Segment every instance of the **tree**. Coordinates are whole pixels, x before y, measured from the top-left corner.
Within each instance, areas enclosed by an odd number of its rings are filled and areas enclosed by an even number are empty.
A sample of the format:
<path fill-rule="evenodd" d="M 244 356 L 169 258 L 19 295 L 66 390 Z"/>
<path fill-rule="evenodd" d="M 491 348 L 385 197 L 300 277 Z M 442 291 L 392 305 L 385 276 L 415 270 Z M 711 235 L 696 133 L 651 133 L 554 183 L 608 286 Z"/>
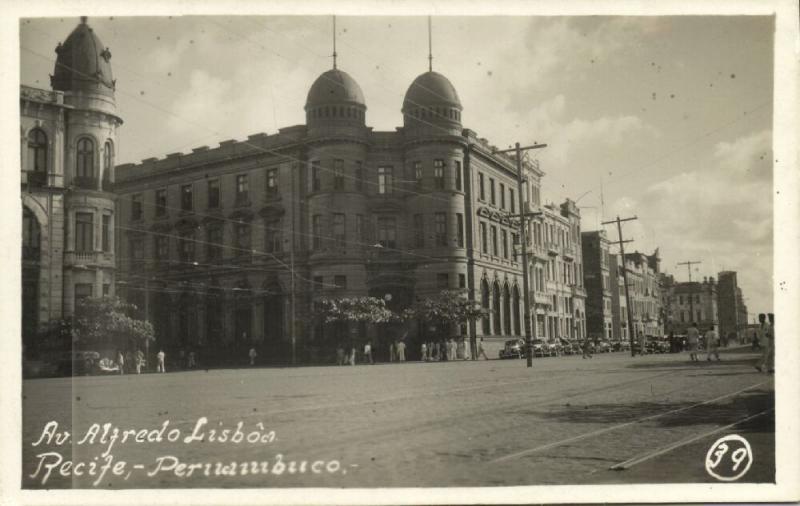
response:
<path fill-rule="evenodd" d="M 84 298 L 77 303 L 73 325 L 74 337 L 81 346 L 91 347 L 100 345 L 123 349 L 132 345 L 138 348 L 155 339 L 154 329 L 149 321 L 136 319 L 132 316 L 137 310 L 136 306 L 122 301 L 116 297 Z"/>
<path fill-rule="evenodd" d="M 325 323 L 349 322 L 382 323 L 397 321 L 400 317 L 387 308 L 384 300 L 376 297 L 354 297 L 350 298 L 327 298 L 321 300 L 317 310 L 317 316 L 322 318 Z"/>
<path fill-rule="evenodd" d="M 468 300 L 466 290 L 443 290 L 434 297 L 419 299 L 412 307 L 405 310 L 402 316 L 407 319 L 415 319 L 440 327 L 450 327 L 450 325 L 458 325 L 478 320 L 486 315 L 487 311 L 476 301 Z"/>

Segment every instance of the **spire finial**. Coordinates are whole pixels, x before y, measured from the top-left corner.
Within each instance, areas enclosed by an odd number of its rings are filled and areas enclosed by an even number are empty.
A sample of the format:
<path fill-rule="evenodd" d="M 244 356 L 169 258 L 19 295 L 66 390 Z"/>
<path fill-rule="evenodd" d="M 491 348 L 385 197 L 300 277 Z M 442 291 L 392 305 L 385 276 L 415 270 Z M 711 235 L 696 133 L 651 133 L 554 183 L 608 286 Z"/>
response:
<path fill-rule="evenodd" d="M 334 14 L 333 19 L 333 52 L 332 56 L 333 60 L 333 69 L 337 69 L 337 63 L 336 40 L 336 17 Z"/>
<path fill-rule="evenodd" d="M 431 23 L 431 16 L 428 16 L 428 31 L 429 53 L 428 57 L 429 61 L 429 71 L 432 71 L 432 58 L 433 60 L 432 51 L 432 37 L 431 32 L 432 34 Z"/>
<path fill-rule="evenodd" d="M 81 16 L 80 18 L 81 24 L 87 24 L 88 17 L 86 16 Z"/>

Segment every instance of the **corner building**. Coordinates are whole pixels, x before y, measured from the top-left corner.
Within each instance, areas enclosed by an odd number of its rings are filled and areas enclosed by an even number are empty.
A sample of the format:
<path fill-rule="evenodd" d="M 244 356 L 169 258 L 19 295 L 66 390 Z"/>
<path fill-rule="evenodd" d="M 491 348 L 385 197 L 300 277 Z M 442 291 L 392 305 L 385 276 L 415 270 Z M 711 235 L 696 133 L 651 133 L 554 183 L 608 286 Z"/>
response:
<path fill-rule="evenodd" d="M 50 90 L 21 86 L 20 100 L 21 110 L 20 138 L 21 148 L 22 262 L 22 319 L 23 343 L 27 352 L 35 353 L 37 338 L 51 322 L 72 317 L 77 299 L 115 294 L 115 230 L 114 157 L 118 129 L 122 123 L 115 106 L 115 85 L 110 66 L 111 53 L 84 19 L 55 50 L 57 56 Z"/>
<path fill-rule="evenodd" d="M 203 361 L 223 360 L 255 345 L 265 361 L 285 362 L 289 360 L 293 330 L 299 362 L 330 361 L 335 346 L 372 340 L 379 360 L 388 358 L 388 344 L 406 333 L 407 357 L 416 359 L 421 341 L 441 337 L 444 332 L 469 337 L 474 347 L 476 336 L 506 337 L 524 334 L 521 267 L 513 252 L 519 230 L 512 215 L 519 212 L 522 199 L 517 193 L 515 159 L 494 152 L 489 143 L 461 125 L 462 104 L 455 89 L 445 76 L 432 71 L 420 75 L 408 88 L 402 106 L 403 126 L 394 131 L 378 132 L 366 126 L 367 104 L 359 84 L 348 74 L 335 68 L 320 75 L 307 93 L 305 124 L 280 129 L 275 135 L 256 134 L 243 141 L 222 141 L 217 148 L 199 147 L 188 153 L 175 153 L 118 167 L 119 221 L 123 231 L 119 247 L 121 287 L 155 325 L 158 346 L 168 350 L 197 349 Z M 322 325 L 311 318 L 315 302 L 324 297 L 373 296 L 383 298 L 391 309 L 402 311 L 418 298 L 433 295 L 446 288 L 463 288 L 489 310 L 489 318 L 470 327 L 433 330 L 420 324 Z M 539 195 L 539 169 L 525 163 L 530 193 Z"/>

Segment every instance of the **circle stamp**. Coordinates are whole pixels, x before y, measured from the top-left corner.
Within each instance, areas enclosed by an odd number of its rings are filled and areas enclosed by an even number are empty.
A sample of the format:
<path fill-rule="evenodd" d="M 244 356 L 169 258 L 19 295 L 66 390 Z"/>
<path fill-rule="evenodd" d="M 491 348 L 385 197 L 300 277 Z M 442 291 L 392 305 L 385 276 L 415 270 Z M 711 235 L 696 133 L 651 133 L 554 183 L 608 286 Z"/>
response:
<path fill-rule="evenodd" d="M 706 471 L 715 478 L 721 481 L 731 482 L 739 479 L 747 473 L 753 462 L 753 455 L 751 447 L 748 441 L 738 434 L 730 434 L 719 439 L 710 447 L 706 455 L 705 463 Z"/>

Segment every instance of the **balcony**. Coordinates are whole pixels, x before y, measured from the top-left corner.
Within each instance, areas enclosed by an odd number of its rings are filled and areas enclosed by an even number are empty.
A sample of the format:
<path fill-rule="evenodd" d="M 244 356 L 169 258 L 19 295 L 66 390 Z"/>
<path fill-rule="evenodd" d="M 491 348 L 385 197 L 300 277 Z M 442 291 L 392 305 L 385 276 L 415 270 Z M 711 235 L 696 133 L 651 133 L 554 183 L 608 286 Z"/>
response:
<path fill-rule="evenodd" d="M 569 261 L 572 261 L 576 259 L 576 251 L 575 247 L 570 245 L 571 246 L 564 246 L 562 249 L 562 254 L 565 259 Z"/>
<path fill-rule="evenodd" d="M 534 257 L 545 261 L 549 260 L 549 255 L 547 250 L 544 245 L 537 244 L 533 244 L 528 250 L 533 254 Z"/>
<path fill-rule="evenodd" d="M 98 190 L 98 179 L 95 177 L 79 176 L 75 176 L 72 181 L 73 185 L 79 188 L 93 190 Z"/>
<path fill-rule="evenodd" d="M 47 173 L 42 171 L 33 171 L 31 172 L 23 172 L 26 177 L 26 181 L 29 187 L 34 188 L 39 188 L 43 187 L 47 185 Z"/>
<path fill-rule="evenodd" d="M 65 252 L 64 261 L 67 266 L 86 267 L 99 266 L 108 267 L 114 265 L 114 255 L 110 252 L 94 251 L 90 252 L 78 251 L 79 252 L 69 251 Z"/>
<path fill-rule="evenodd" d="M 572 296 L 583 297 L 585 298 L 587 295 L 585 288 L 577 285 L 570 285 Z"/>
<path fill-rule="evenodd" d="M 544 292 L 534 291 L 530 291 L 530 297 L 534 302 L 535 304 L 548 305 L 552 304 L 552 297 Z"/>
<path fill-rule="evenodd" d="M 545 247 L 548 254 L 548 255 L 553 256 L 558 256 L 560 252 L 560 248 L 558 244 L 554 242 L 548 241 L 549 242 L 545 242 Z"/>

